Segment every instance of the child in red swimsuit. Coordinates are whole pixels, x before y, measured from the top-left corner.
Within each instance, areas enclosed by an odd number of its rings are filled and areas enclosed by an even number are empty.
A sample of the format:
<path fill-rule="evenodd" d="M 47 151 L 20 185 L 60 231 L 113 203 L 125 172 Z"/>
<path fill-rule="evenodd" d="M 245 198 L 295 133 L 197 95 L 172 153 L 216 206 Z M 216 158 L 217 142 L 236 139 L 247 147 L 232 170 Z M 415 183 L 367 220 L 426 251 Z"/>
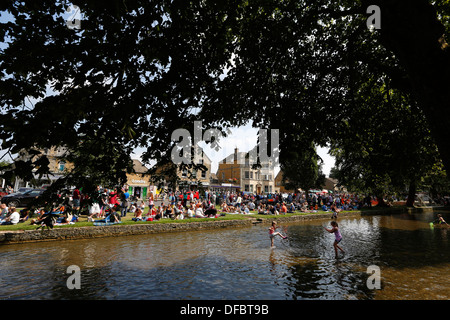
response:
<path fill-rule="evenodd" d="M 277 235 L 281 237 L 282 239 L 286 239 L 287 237 L 283 235 L 279 232 L 276 232 L 277 226 L 277 225 L 276 221 L 272 221 L 272 225 L 269 229 L 269 236 L 271 240 L 271 246 L 273 249 L 274 245 L 274 239 Z"/>

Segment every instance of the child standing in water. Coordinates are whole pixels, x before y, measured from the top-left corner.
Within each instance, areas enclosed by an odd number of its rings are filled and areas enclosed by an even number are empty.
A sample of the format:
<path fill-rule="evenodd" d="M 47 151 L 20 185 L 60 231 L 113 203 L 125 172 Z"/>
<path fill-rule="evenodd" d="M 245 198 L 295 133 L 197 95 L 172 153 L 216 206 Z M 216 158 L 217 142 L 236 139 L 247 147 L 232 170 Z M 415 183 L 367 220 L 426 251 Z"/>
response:
<path fill-rule="evenodd" d="M 338 223 L 335 221 L 331 221 L 331 224 L 332 228 L 330 229 L 328 229 L 324 227 L 324 229 L 330 233 L 334 233 L 335 235 L 335 240 L 333 245 L 334 247 L 336 258 L 338 257 L 338 249 L 342 251 L 344 254 L 344 250 L 337 244 L 342 240 L 342 236 L 339 230 Z"/>
<path fill-rule="evenodd" d="M 286 239 L 287 237 L 283 235 L 279 232 L 276 232 L 277 226 L 277 225 L 276 221 L 272 221 L 272 225 L 269 229 L 269 235 L 271 242 L 271 246 L 273 249 L 274 245 L 274 240 L 275 236 L 279 235 L 282 239 Z"/>
<path fill-rule="evenodd" d="M 448 225 L 444 219 L 441 214 L 439 214 L 437 215 L 438 219 L 438 223 L 440 224 L 444 224 Z"/>

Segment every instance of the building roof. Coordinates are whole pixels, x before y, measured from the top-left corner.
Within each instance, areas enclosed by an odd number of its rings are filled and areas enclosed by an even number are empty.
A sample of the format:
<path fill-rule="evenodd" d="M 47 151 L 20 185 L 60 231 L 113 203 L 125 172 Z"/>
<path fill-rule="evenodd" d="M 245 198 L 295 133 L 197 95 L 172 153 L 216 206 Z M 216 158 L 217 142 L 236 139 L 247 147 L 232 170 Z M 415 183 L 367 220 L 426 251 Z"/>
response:
<path fill-rule="evenodd" d="M 144 166 L 140 160 L 136 159 L 132 159 L 133 161 L 133 167 L 136 173 L 146 173 L 148 170 L 148 168 Z"/>
<path fill-rule="evenodd" d="M 249 157 L 249 160 L 253 160 L 252 163 L 256 163 L 258 153 L 257 152 L 257 146 L 256 146 L 247 152 L 239 152 L 239 148 L 235 148 L 235 152 L 231 154 L 226 157 L 219 162 L 219 164 L 233 164 L 235 159 L 236 159 L 238 164 L 245 164 L 245 159 Z M 261 162 L 264 163 L 264 161 Z"/>

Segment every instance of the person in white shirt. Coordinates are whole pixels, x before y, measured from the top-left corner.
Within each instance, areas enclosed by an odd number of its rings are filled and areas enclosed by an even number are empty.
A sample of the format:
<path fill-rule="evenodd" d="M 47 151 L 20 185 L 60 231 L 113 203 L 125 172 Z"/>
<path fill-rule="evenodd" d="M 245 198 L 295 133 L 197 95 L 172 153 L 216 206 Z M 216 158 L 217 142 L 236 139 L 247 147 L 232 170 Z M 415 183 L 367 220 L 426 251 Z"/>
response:
<path fill-rule="evenodd" d="M 240 195 L 237 197 L 236 203 L 237 204 L 234 206 L 239 207 L 241 206 L 242 199 Z"/>
<path fill-rule="evenodd" d="M 195 217 L 194 216 L 194 206 L 195 205 L 191 204 L 187 211 L 187 214 L 189 218 Z"/>
<path fill-rule="evenodd" d="M 2 224 L 3 225 L 14 225 L 18 223 L 20 219 L 20 214 L 17 212 L 15 207 L 11 207 L 10 209 L 10 213 L 8 217 L 7 216 Z"/>
<path fill-rule="evenodd" d="M 197 207 L 195 211 L 195 217 L 199 218 L 203 218 L 207 217 L 203 214 L 203 209 L 201 205 L 202 204 L 197 204 Z"/>

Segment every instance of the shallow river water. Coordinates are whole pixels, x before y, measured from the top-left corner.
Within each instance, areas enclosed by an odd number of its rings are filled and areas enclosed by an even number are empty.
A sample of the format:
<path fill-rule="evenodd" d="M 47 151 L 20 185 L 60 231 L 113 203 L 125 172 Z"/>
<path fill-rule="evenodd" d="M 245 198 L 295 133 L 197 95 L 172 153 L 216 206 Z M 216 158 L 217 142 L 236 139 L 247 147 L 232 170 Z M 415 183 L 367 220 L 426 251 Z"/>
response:
<path fill-rule="evenodd" d="M 439 299 L 446 300 L 450 298 L 450 287 L 448 276 L 450 269 L 450 228 L 431 228 L 429 222 L 435 219 L 436 213 L 339 218 L 338 222 L 343 238 L 341 245 L 346 254 L 336 259 L 332 245 L 335 237 L 322 228 L 331 222 L 327 220 L 282 224 L 280 230 L 288 235 L 286 240 L 275 239 L 275 248 L 271 248 L 266 225 L 256 225 L 252 227 L 97 239 L 0 246 L 0 299 L 102 299 L 163 300 L 168 299 L 207 300 L 211 299 L 242 300 L 358 299 L 408 300 L 413 299 Z M 80 289 L 69 290 L 67 282 L 72 273 L 67 273 L 68 266 L 78 266 L 80 271 Z M 372 274 L 367 268 L 375 265 L 379 271 L 380 287 L 369 288 L 368 283 Z M 443 213 L 444 218 L 450 222 L 450 214 Z"/>

